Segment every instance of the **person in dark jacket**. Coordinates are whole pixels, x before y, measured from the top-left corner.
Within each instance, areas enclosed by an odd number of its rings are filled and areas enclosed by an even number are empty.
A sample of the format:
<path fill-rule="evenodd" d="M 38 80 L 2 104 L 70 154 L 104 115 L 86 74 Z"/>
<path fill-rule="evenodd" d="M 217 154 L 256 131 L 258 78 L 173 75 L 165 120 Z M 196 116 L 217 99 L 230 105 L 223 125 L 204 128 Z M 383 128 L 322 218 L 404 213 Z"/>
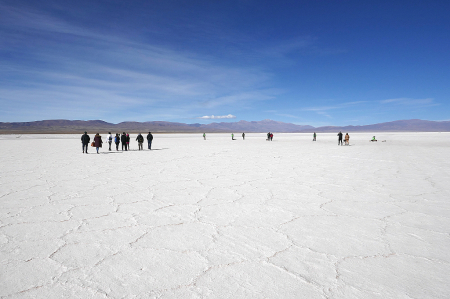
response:
<path fill-rule="evenodd" d="M 122 151 L 124 150 L 124 147 L 126 152 L 127 150 L 127 145 L 126 147 L 127 140 L 125 132 L 124 131 L 122 135 L 121 135 Z"/>
<path fill-rule="evenodd" d="M 144 139 L 142 135 L 140 134 L 142 133 L 139 133 L 136 139 L 137 142 L 138 140 L 138 146 L 139 150 L 143 150 L 143 145 Z"/>
<path fill-rule="evenodd" d="M 99 152 L 99 148 L 102 147 L 102 143 L 103 143 L 101 136 L 97 133 L 94 138 L 94 146 L 96 147 L 97 155 Z"/>
<path fill-rule="evenodd" d="M 88 153 L 88 147 L 90 140 L 90 136 L 86 133 L 88 132 L 84 132 L 84 133 L 81 137 L 82 146 L 83 150 L 83 153 Z"/>
<path fill-rule="evenodd" d="M 130 137 L 128 133 L 126 135 L 126 144 L 127 150 L 130 150 Z"/>
<path fill-rule="evenodd" d="M 316 141 L 316 132 L 314 132 L 313 137 L 313 141 Z"/>
<path fill-rule="evenodd" d="M 245 140 L 245 133 L 243 131 L 242 136 L 243 140 Z"/>
<path fill-rule="evenodd" d="M 343 135 L 341 131 L 337 134 L 338 138 L 338 145 L 343 145 L 343 139 L 342 141 Z"/>
<path fill-rule="evenodd" d="M 116 146 L 116 151 L 118 151 L 120 142 L 120 138 L 119 133 L 116 133 L 116 135 L 114 139 Z"/>
<path fill-rule="evenodd" d="M 151 150 L 152 140 L 153 140 L 153 136 L 150 131 L 147 136 L 148 145 L 148 149 Z"/>

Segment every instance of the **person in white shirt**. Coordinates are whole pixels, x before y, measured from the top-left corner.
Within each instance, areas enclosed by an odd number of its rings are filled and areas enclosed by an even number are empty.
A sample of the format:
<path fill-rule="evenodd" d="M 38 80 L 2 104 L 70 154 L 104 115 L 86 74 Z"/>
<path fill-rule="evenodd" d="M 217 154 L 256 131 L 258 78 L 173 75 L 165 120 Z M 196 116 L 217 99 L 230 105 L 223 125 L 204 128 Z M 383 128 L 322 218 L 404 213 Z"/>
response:
<path fill-rule="evenodd" d="M 109 147 L 109 151 L 111 151 L 111 145 L 113 140 L 113 136 L 112 136 L 111 132 L 108 132 L 109 135 L 107 139 L 108 141 Z"/>

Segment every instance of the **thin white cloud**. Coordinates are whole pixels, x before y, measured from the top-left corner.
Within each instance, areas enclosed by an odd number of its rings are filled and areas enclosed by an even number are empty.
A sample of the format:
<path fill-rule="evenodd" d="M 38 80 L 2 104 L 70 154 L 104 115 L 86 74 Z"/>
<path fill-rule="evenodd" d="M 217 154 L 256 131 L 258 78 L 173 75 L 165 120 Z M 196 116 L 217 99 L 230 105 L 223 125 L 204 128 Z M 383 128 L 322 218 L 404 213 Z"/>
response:
<path fill-rule="evenodd" d="M 231 114 L 229 114 L 227 115 L 219 116 L 215 115 L 207 116 L 197 117 L 200 119 L 233 119 L 237 117 Z"/>
<path fill-rule="evenodd" d="M 414 105 L 426 105 L 433 104 L 433 99 L 431 98 L 420 99 L 404 98 L 393 98 L 395 99 L 391 99 L 381 100 L 380 103 L 385 104 L 392 104 L 409 105 L 413 106 Z"/>
<path fill-rule="evenodd" d="M 323 106 L 304 108 L 300 110 L 305 111 L 311 111 L 328 118 L 334 118 L 327 112 L 331 110 L 347 109 L 352 106 L 357 106 L 368 102 L 366 101 L 353 101 L 351 102 L 347 102 L 341 103 L 331 106 Z"/>
<path fill-rule="evenodd" d="M 301 117 L 295 115 L 289 114 L 279 113 L 275 113 L 275 115 L 285 117 L 299 119 L 301 119 Z"/>
<path fill-rule="evenodd" d="M 318 106 L 320 107 L 316 107 L 304 108 L 301 110 L 306 111 L 313 111 L 315 112 L 326 111 L 341 108 L 343 107 L 335 106 Z"/>
<path fill-rule="evenodd" d="M 263 48 L 259 51 L 264 55 L 276 57 L 281 57 L 291 53 L 300 51 L 311 46 L 315 41 L 312 37 L 298 37 L 292 39 L 283 41 L 283 42 L 269 48 Z"/>
<path fill-rule="evenodd" d="M 211 108 L 225 104 L 230 105 L 232 104 L 249 102 L 270 100 L 275 98 L 275 95 L 280 93 L 282 91 L 275 89 L 263 89 L 259 90 L 255 90 L 237 93 L 230 95 L 222 96 L 205 100 L 198 103 L 204 107 Z"/>
<path fill-rule="evenodd" d="M 327 112 L 323 111 L 316 111 L 317 114 L 322 115 L 329 118 L 332 118 L 332 116 L 330 116 Z"/>
<path fill-rule="evenodd" d="M 272 59 L 287 59 L 291 55 L 301 54 L 306 55 L 319 55 L 324 56 L 344 53 L 348 51 L 341 49 L 326 49 L 321 47 L 317 45 L 317 38 L 309 36 L 299 37 L 301 36 L 289 39 L 280 41 L 273 46 L 266 47 L 265 45 L 261 45 L 260 50 L 255 51 L 263 56 L 269 57 Z"/>
<path fill-rule="evenodd" d="M 336 105 L 330 106 L 320 106 L 316 107 L 304 108 L 301 110 L 306 111 L 313 111 L 318 113 L 330 110 L 346 108 L 349 106 L 355 106 L 360 104 L 367 103 L 367 101 L 352 101 L 354 102 L 349 102 L 341 103 Z"/>
<path fill-rule="evenodd" d="M 362 104 L 367 103 L 367 101 L 353 101 L 355 102 L 351 102 L 341 103 L 336 105 L 330 106 L 326 106 L 312 107 L 300 109 L 303 111 L 311 111 L 329 118 L 333 118 L 332 117 L 327 111 L 334 110 L 342 109 L 346 108 L 346 109 L 350 106 L 356 106 Z"/>

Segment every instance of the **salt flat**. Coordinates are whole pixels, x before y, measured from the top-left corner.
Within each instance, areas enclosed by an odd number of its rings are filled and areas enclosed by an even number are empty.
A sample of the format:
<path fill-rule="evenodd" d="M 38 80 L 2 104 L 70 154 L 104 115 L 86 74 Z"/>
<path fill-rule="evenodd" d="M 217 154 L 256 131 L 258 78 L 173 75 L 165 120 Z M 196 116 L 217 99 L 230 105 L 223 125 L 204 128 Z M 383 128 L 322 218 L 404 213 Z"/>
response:
<path fill-rule="evenodd" d="M 350 146 L 337 146 L 337 134 L 318 134 L 318 142 L 311 142 L 312 134 L 275 134 L 274 142 L 266 142 L 264 134 L 247 134 L 245 142 L 236 131 L 237 140 L 232 141 L 229 134 L 207 134 L 207 141 L 199 135 L 155 135 L 153 150 L 138 151 L 134 134 L 130 152 L 110 152 L 104 147 L 98 155 L 91 146 L 89 155 L 81 154 L 80 135 L 0 135 L 1 170 L 0 207 L 0 297 L 5 298 L 336 298 L 450 298 L 450 246 L 450 133 L 351 133 Z M 380 142 L 368 142 L 374 134 Z"/>

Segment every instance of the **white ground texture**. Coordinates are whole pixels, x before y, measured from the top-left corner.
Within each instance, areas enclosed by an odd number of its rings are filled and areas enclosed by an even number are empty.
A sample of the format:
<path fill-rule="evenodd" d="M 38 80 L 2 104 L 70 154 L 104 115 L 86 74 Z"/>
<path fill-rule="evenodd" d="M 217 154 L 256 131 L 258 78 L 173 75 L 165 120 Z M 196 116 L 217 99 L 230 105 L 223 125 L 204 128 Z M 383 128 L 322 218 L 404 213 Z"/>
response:
<path fill-rule="evenodd" d="M 207 134 L 207 141 L 201 135 L 155 135 L 153 150 L 138 151 L 133 134 L 131 152 L 110 152 L 104 147 L 99 155 L 89 146 L 89 155 L 82 154 L 80 135 L 0 135 L 1 175 L 0 204 L 0 298 L 450 298 L 450 133 L 350 133 L 351 146 L 338 146 L 336 134 L 318 134 L 317 142 L 312 142 L 312 134 L 275 134 L 273 142 L 265 141 L 265 134 L 247 134 L 247 138 L 231 141 L 231 134 Z M 368 142 L 373 135 L 377 135 L 378 143 Z"/>

